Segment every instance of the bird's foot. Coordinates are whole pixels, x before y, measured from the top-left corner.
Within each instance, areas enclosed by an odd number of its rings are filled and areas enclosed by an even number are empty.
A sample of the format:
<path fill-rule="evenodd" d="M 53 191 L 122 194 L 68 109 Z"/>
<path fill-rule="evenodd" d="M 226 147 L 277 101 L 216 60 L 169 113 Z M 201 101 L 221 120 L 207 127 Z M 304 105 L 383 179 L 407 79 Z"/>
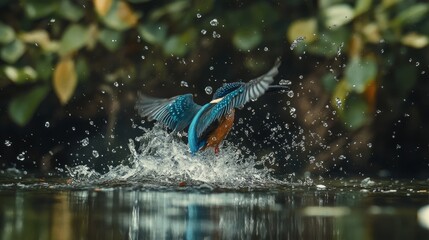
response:
<path fill-rule="evenodd" d="M 218 146 L 217 145 L 214 149 L 215 155 L 218 156 L 220 151 Z"/>

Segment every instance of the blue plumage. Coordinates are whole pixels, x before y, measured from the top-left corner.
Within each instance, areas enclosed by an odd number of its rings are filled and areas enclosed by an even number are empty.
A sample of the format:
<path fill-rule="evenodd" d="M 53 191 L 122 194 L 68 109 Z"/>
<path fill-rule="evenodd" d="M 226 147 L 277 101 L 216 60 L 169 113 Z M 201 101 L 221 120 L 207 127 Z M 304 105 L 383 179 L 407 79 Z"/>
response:
<path fill-rule="evenodd" d="M 240 82 L 229 83 L 224 85 L 215 92 L 211 102 L 201 106 L 193 102 L 192 94 L 181 95 L 168 99 L 164 99 L 154 98 L 140 94 L 136 106 L 136 108 L 141 116 L 146 117 L 150 120 L 155 120 L 175 131 L 181 131 L 189 126 L 188 135 L 188 142 L 190 150 L 193 154 L 202 148 L 207 144 L 207 132 L 210 127 L 229 113 L 235 108 L 239 108 L 251 100 L 254 101 L 265 93 L 270 86 L 278 72 L 278 68 L 280 64 L 279 58 L 272 69 L 265 74 L 246 83 Z"/>

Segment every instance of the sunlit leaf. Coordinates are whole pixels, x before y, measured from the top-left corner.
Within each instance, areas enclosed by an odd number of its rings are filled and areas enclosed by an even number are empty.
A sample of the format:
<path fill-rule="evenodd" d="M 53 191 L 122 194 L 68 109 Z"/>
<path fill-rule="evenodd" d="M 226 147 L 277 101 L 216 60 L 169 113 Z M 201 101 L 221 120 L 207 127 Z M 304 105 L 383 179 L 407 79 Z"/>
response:
<path fill-rule="evenodd" d="M 312 18 L 308 19 L 302 19 L 294 21 L 289 27 L 288 30 L 287 35 L 289 42 L 293 42 L 295 40 L 299 37 L 304 37 L 306 42 L 310 43 L 314 41 L 316 39 L 317 29 L 317 22 L 315 18 Z"/>
<path fill-rule="evenodd" d="M 8 112 L 11 119 L 17 124 L 21 126 L 25 126 L 31 119 L 42 101 L 46 96 L 50 89 L 46 86 L 40 86 L 30 90 L 30 91 L 22 95 L 18 95 L 17 97 L 13 98 L 9 105 Z"/>
<path fill-rule="evenodd" d="M 107 13 L 106 15 L 102 16 L 102 19 L 105 24 L 110 27 L 116 30 L 125 30 L 136 25 L 138 21 L 139 16 L 136 14 L 127 2 L 118 0 L 114 0 L 110 9 Z"/>
<path fill-rule="evenodd" d="M 424 17 L 427 17 L 428 12 L 429 8 L 429 4 L 425 3 L 416 3 L 418 4 L 413 4 L 408 7 L 407 9 L 400 11 L 400 12 L 397 17 L 393 19 L 392 24 L 394 26 L 411 24 L 415 23 L 419 21 Z"/>
<path fill-rule="evenodd" d="M 138 30 L 144 40 L 152 44 L 163 44 L 164 41 L 165 43 L 167 32 L 167 26 L 161 23 L 156 23 L 148 22 L 144 24 L 143 24 L 138 27 Z"/>
<path fill-rule="evenodd" d="M 357 0 L 356 3 L 354 11 L 354 16 L 357 16 L 368 11 L 371 7 L 372 3 L 372 0 Z"/>
<path fill-rule="evenodd" d="M 428 36 L 419 34 L 414 32 L 410 33 L 409 33 L 401 38 L 401 43 L 407 46 L 415 48 L 422 48 L 428 45 L 429 41 L 429 40 Z"/>
<path fill-rule="evenodd" d="M 368 23 L 370 24 L 366 24 L 363 28 L 362 31 L 368 41 L 368 42 L 375 43 L 379 43 L 382 38 L 380 32 L 380 30 L 378 24 L 374 23 Z"/>
<path fill-rule="evenodd" d="M 243 29 L 239 29 L 239 30 L 235 32 L 232 39 L 234 44 L 236 48 L 243 50 L 250 50 L 257 46 L 261 41 L 262 40 L 262 36 L 259 30 Z"/>
<path fill-rule="evenodd" d="M 110 9 L 112 5 L 112 1 L 114 0 L 93 0 L 93 3 L 96 11 L 98 15 L 103 16 L 105 16 L 108 12 Z"/>
<path fill-rule="evenodd" d="M 0 43 L 6 44 L 4 43 L 9 43 L 15 39 L 15 33 L 12 27 L 9 26 L 0 22 Z"/>
<path fill-rule="evenodd" d="M 19 39 L 20 39 L 26 43 L 31 44 L 36 44 L 42 48 L 47 51 L 57 51 L 59 47 L 59 46 L 58 42 L 52 41 L 50 39 L 48 32 L 44 30 L 33 30 L 35 31 L 27 32 L 19 34 Z"/>
<path fill-rule="evenodd" d="M 5 67 L 4 67 L 3 71 L 9 80 L 10 80 L 16 84 L 22 84 L 35 81 L 37 77 L 37 73 L 32 67 L 28 66 L 21 68 L 17 68 L 13 66 L 7 66 Z"/>
<path fill-rule="evenodd" d="M 75 22 L 82 18 L 84 14 L 84 12 L 82 8 L 77 6 L 68 0 L 61 0 L 60 6 L 59 7 L 57 13 L 58 14 L 64 18 L 71 21 Z"/>
<path fill-rule="evenodd" d="M 325 26 L 333 29 L 341 26 L 344 25 L 352 20 L 354 16 L 354 11 L 350 5 L 346 4 L 338 4 L 329 7 L 325 9 L 324 13 L 325 19 Z"/>
<path fill-rule="evenodd" d="M 19 39 L 15 39 L 14 41 L 7 44 L 2 47 L 0 54 L 1 58 L 5 61 L 9 63 L 13 63 L 15 62 L 24 54 L 25 50 L 25 45 Z"/>
<path fill-rule="evenodd" d="M 349 86 L 353 90 L 356 92 L 361 93 L 365 90 L 367 86 L 370 81 L 375 79 L 377 72 L 377 65 L 375 61 L 369 58 L 364 60 L 357 58 L 352 58 L 347 65 L 345 72 L 345 78 Z"/>
<path fill-rule="evenodd" d="M 355 130 L 361 127 L 369 120 L 368 107 L 368 106 L 365 100 L 357 94 L 351 94 L 347 99 L 345 103 L 344 110 L 341 115 L 347 127 L 351 129 L 351 130 Z"/>
<path fill-rule="evenodd" d="M 85 46 L 88 41 L 89 34 L 88 33 L 87 29 L 82 26 L 77 24 L 74 24 L 69 26 L 63 35 L 61 39 L 60 46 L 61 46 L 59 50 L 61 55 L 65 55 L 78 50 L 82 47 Z"/>
<path fill-rule="evenodd" d="M 36 0 L 21 0 L 21 3 L 24 8 L 26 13 L 29 18 L 33 18 L 33 19 L 45 17 L 51 14 L 58 9 L 60 2 L 57 0 L 42 0 L 44 1 Z"/>
<path fill-rule="evenodd" d="M 53 80 L 54 91 L 62 104 L 66 104 L 72 96 L 74 92 L 77 85 L 77 76 L 73 59 L 69 57 L 63 57 L 60 61 L 56 66 L 54 71 Z"/>
<path fill-rule="evenodd" d="M 118 47 L 122 45 L 122 36 L 121 32 L 109 29 L 105 29 L 101 30 L 99 35 L 98 38 L 101 44 L 102 43 L 108 50 L 112 51 L 116 50 Z"/>

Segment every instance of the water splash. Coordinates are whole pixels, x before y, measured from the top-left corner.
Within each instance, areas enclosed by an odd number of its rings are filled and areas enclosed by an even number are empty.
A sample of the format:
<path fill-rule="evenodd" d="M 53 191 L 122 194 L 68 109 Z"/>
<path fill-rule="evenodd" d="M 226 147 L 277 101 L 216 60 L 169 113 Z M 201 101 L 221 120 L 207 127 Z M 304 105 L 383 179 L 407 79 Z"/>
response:
<path fill-rule="evenodd" d="M 88 184 L 118 183 L 116 182 L 151 184 L 159 186 L 177 186 L 181 185 L 200 186 L 204 186 L 210 188 L 225 188 L 229 189 L 246 188 L 265 188 L 271 185 L 285 184 L 286 183 L 271 176 L 272 170 L 264 166 L 265 161 L 270 161 L 270 159 L 266 159 L 258 161 L 254 155 L 248 156 L 243 153 L 238 147 L 230 143 L 226 142 L 222 148 L 220 153 L 217 157 L 211 149 L 197 154 L 193 156 L 189 153 L 187 145 L 175 136 L 157 126 L 150 130 L 144 129 L 145 133 L 142 136 L 130 141 L 128 145 L 131 154 L 123 163 L 117 166 L 111 166 L 107 172 L 103 174 L 91 169 L 85 165 L 76 166 L 68 169 L 70 175 L 75 183 Z"/>

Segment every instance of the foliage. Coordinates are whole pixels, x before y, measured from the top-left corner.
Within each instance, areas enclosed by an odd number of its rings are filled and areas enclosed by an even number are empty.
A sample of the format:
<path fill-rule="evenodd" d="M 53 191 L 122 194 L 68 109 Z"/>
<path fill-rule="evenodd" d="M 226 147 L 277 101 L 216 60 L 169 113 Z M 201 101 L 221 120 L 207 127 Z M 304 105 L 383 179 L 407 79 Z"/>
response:
<path fill-rule="evenodd" d="M 321 0 L 316 3 L 305 1 L 266 1 L 256 0 L 239 2 L 234 1 L 194 0 L 160 1 L 142 0 L 94 0 L 88 1 L 66 0 L 22 0 L 0 0 L 1 11 L 0 20 L 0 89 L 2 102 L 6 105 L 1 120 L 7 123 L 12 122 L 22 127 L 30 123 L 35 114 L 44 110 L 39 107 L 48 101 L 51 112 L 64 109 L 76 103 L 84 96 L 95 96 L 97 92 L 116 94 L 120 92 L 108 88 L 119 81 L 123 86 L 121 94 L 134 94 L 141 85 L 151 88 L 163 85 L 166 80 L 174 80 L 180 83 L 185 75 L 187 82 L 196 84 L 202 78 L 217 79 L 213 64 L 221 72 L 224 68 L 220 63 L 242 62 L 252 76 L 261 73 L 279 55 L 291 64 L 285 67 L 290 75 L 314 72 L 319 80 L 318 84 L 330 97 L 331 101 L 346 129 L 354 131 L 373 123 L 375 112 L 379 105 L 388 105 L 394 108 L 400 108 L 405 100 L 416 87 L 420 79 L 428 74 L 423 67 L 428 66 L 429 22 L 429 4 L 425 1 L 373 0 Z M 91 107 L 80 107 L 81 114 L 90 118 L 99 113 Z M 177 89 L 163 89 L 177 95 Z M 240 68 L 229 68 L 228 75 Z M 306 60 L 294 63 L 297 58 Z"/>

